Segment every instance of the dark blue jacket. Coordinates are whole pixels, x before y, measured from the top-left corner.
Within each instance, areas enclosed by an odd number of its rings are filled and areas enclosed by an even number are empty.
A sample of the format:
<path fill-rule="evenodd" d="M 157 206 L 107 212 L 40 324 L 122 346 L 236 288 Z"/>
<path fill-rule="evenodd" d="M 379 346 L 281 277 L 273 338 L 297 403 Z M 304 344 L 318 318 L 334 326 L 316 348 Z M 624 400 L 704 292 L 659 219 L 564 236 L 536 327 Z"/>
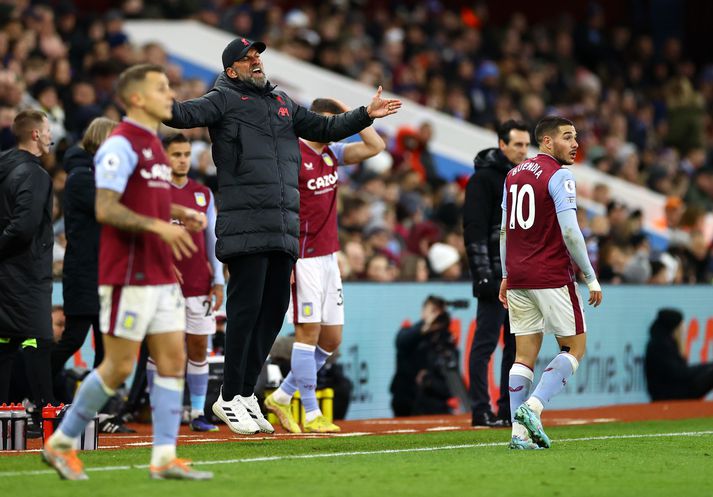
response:
<path fill-rule="evenodd" d="M 64 168 L 68 175 L 66 182 L 63 203 L 67 244 L 64 260 L 63 281 L 64 310 L 66 315 L 75 316 L 94 316 L 99 314 L 98 286 L 98 257 L 100 226 L 95 217 L 95 187 L 93 157 L 79 146 L 73 146 L 64 154 Z"/>
<path fill-rule="evenodd" d="M 173 105 L 173 118 L 165 124 L 178 128 L 208 127 L 212 143 L 212 155 L 218 171 L 218 182 L 216 234 L 217 238 L 216 255 L 223 262 L 236 255 L 274 251 L 286 252 L 296 259 L 298 255 L 299 225 L 299 198 L 298 179 L 301 157 L 297 137 L 324 143 L 340 140 L 358 132 L 372 124 L 364 106 L 343 114 L 327 117 L 312 112 L 294 102 L 283 92 L 269 84 L 263 88 L 227 77 L 223 72 L 218 78 L 214 87 L 205 96 Z"/>

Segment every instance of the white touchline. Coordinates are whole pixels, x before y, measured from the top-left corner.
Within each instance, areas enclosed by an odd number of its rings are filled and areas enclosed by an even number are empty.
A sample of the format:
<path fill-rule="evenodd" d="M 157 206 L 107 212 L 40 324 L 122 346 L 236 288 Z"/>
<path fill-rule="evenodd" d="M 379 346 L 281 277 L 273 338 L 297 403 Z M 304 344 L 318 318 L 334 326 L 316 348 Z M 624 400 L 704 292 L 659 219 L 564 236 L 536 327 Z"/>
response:
<path fill-rule="evenodd" d="M 369 451 L 339 452 L 316 454 L 304 454 L 220 460 L 206 461 L 193 461 L 193 465 L 211 465 L 245 463 L 268 462 L 287 460 L 312 459 L 372 455 L 427 452 L 505 446 L 506 442 L 491 442 L 487 443 L 463 444 L 428 447 L 397 449 L 386 449 Z M 633 439 L 698 436 L 703 435 L 713 435 L 713 430 L 704 431 L 643 434 L 613 435 L 558 439 L 552 440 L 557 443 L 579 442 L 620 439 Z M 85 472 L 98 472 L 117 471 L 135 469 L 147 469 L 150 465 L 123 465 L 119 466 L 93 467 L 85 468 Z M 55 470 L 32 470 L 28 471 L 18 471 L 0 472 L 0 477 L 27 476 L 50 474 L 55 474 Z"/>

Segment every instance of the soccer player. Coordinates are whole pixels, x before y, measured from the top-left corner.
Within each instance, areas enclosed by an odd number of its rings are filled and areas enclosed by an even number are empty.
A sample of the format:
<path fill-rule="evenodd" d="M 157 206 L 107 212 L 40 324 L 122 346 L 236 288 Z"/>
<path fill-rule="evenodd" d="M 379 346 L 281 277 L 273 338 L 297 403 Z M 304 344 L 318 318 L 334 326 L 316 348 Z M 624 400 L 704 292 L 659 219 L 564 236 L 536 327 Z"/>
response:
<path fill-rule="evenodd" d="M 142 341 L 146 335 L 151 356 L 156 360 L 158 370 L 151 396 L 154 439 L 149 472 L 153 479 L 211 479 L 212 473 L 193 470 L 185 460 L 176 458 L 176 441 L 180 421 L 185 365 L 184 339 L 185 317 L 184 301 L 174 271 L 173 260 L 191 256 L 197 249 L 186 228 L 170 223 L 171 218 L 180 219 L 188 230 L 197 231 L 205 228 L 206 220 L 204 214 L 171 203 L 171 173 L 166 156 L 156 132 L 162 120 L 170 118 L 173 94 L 162 66 L 145 64 L 130 67 L 120 75 L 117 85 L 118 96 L 126 108 L 127 116 L 95 154 L 96 218 L 103 225 L 100 240 L 99 263 L 100 328 L 104 336 L 105 357 L 101 364 L 83 381 L 71 407 L 55 432 L 46 442 L 42 452 L 43 459 L 65 479 L 84 480 L 87 476 L 75 450 L 77 441 L 87 424 L 132 371 Z"/>
<path fill-rule="evenodd" d="M 222 306 L 224 291 L 224 279 L 222 265 L 215 256 L 215 230 L 216 210 L 213 196 L 210 189 L 189 178 L 191 151 L 191 143 L 183 134 L 179 133 L 164 137 L 163 142 L 172 172 L 171 190 L 173 203 L 203 212 L 207 217 L 207 226 L 204 231 L 192 233 L 193 240 L 199 251 L 191 257 L 174 261 L 181 276 L 181 288 L 186 304 L 186 346 L 188 360 L 186 370 L 186 377 L 191 403 L 190 427 L 193 431 L 206 432 L 218 431 L 218 427 L 208 421 L 204 414 L 208 380 L 209 367 L 207 361 L 208 338 L 216 333 L 216 322 L 214 313 Z M 155 362 L 150 358 L 147 365 L 147 374 L 152 385 L 156 367 Z"/>
<path fill-rule="evenodd" d="M 506 177 L 503 194 L 500 248 L 503 278 L 498 298 L 509 311 L 511 331 L 516 336 L 516 357 L 509 376 L 511 411 L 514 415 L 510 449 L 550 448 L 550 440 L 543 429 L 540 418 L 544 406 L 565 387 L 567 381 L 576 371 L 585 352 L 586 330 L 582 302 L 577 289 L 571 258 L 583 273 L 590 292 L 589 304 L 596 307 L 602 302 L 602 291 L 588 257 L 585 242 L 577 222 L 575 179 L 566 166 L 574 164 L 578 146 L 575 128 L 570 120 L 548 115 L 537 124 L 535 131 L 540 153 L 513 168 Z M 554 334 L 561 351 L 546 367 L 535 390 L 530 394 L 534 376 L 533 371 L 545 332 Z"/>
<path fill-rule="evenodd" d="M 299 143 L 302 161 L 299 171 L 300 219 L 299 258 L 296 263 L 288 319 L 294 323 L 296 338 L 291 355 L 291 370 L 282 385 L 265 400 L 265 407 L 277 415 L 283 428 L 290 432 L 299 433 L 301 429 L 291 413 L 290 404 L 292 395 L 299 390 L 305 412 L 304 431 L 321 433 L 337 432 L 341 429 L 323 416 L 316 398 L 317 373 L 341 342 L 344 318 L 342 282 L 337 261 L 339 246 L 337 230 L 337 207 L 338 165 L 358 163 L 377 154 L 385 148 L 385 144 L 373 127 L 370 126 L 359 132 L 362 142 L 329 144 L 301 139 Z M 330 99 L 316 99 L 309 110 L 325 116 L 340 114 L 350 110 L 341 102 Z"/>

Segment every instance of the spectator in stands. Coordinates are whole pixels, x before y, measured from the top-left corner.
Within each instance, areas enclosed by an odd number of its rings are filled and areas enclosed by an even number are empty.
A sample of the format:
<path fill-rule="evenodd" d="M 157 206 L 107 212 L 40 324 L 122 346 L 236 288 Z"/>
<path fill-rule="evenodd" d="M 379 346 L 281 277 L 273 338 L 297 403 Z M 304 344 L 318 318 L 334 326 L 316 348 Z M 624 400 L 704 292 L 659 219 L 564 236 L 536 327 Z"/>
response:
<path fill-rule="evenodd" d="M 683 328 L 683 315 L 678 309 L 660 309 L 650 328 L 650 338 L 646 348 L 645 363 L 645 370 L 649 395 L 653 401 L 679 399 L 699 399 L 703 397 L 713 389 L 713 363 L 706 363 L 695 365 L 688 365 L 684 355 Z"/>
<path fill-rule="evenodd" d="M 645 234 L 638 233 L 631 238 L 630 242 L 634 249 L 634 253 L 629 259 L 625 267 L 622 275 L 625 283 L 634 284 L 644 284 L 648 282 L 651 277 L 650 248 L 649 242 Z"/>
<path fill-rule="evenodd" d="M 438 279 L 446 281 L 455 281 L 460 279 L 462 274 L 461 259 L 457 249 L 451 245 L 439 242 L 432 245 L 428 252 L 428 261 L 431 269 Z"/>
<path fill-rule="evenodd" d="M 364 247 L 361 242 L 354 240 L 349 240 L 343 244 L 343 249 L 347 263 L 349 267 L 349 276 L 343 278 L 346 280 L 357 280 L 363 277 L 366 270 L 366 256 Z"/>
<path fill-rule="evenodd" d="M 388 257 L 378 253 L 371 256 L 366 263 L 365 278 L 367 281 L 378 282 L 391 282 L 396 280 L 398 276 L 398 270 L 393 266 Z"/>
<path fill-rule="evenodd" d="M 689 189 L 685 199 L 688 204 L 699 207 L 709 212 L 713 212 L 713 166 L 704 166 L 696 172 L 691 186 Z"/>

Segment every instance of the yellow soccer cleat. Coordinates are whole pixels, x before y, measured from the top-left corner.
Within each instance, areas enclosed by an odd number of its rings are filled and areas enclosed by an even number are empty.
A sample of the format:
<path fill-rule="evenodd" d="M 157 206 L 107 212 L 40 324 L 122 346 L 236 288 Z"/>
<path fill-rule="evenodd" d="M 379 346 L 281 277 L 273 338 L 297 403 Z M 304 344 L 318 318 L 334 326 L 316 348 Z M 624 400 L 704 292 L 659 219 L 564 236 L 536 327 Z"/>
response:
<path fill-rule="evenodd" d="M 265 398 L 264 403 L 265 408 L 276 415 L 282 427 L 287 431 L 291 433 L 302 433 L 299 425 L 293 417 L 290 404 L 282 404 L 275 401 L 272 394 Z"/>
<path fill-rule="evenodd" d="M 340 427 L 330 422 L 325 416 L 321 415 L 309 422 L 304 422 L 304 431 L 310 433 L 335 433 L 341 431 Z"/>

